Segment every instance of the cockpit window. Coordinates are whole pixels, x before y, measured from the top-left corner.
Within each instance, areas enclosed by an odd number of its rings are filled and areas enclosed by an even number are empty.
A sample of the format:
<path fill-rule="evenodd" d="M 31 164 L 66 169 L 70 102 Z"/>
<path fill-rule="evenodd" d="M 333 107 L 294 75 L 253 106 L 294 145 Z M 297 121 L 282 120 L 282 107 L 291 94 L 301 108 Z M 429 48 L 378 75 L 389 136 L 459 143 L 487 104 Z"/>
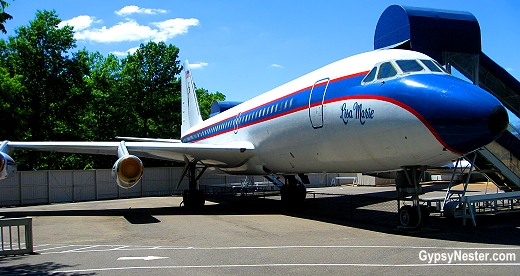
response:
<path fill-rule="evenodd" d="M 426 66 L 433 72 L 446 72 L 440 66 L 431 60 L 421 60 L 422 63 Z"/>
<path fill-rule="evenodd" d="M 423 71 L 425 69 L 415 60 L 396 60 L 397 65 L 399 66 L 403 73 L 406 73 Z"/>
<path fill-rule="evenodd" d="M 377 71 L 377 67 L 374 67 L 367 75 L 364 79 L 363 82 L 367 83 L 368 82 L 372 82 L 375 78 L 376 73 Z"/>
<path fill-rule="evenodd" d="M 377 81 L 381 81 L 386 79 L 413 74 L 421 74 L 444 73 L 448 74 L 445 69 L 434 60 L 430 59 L 404 59 L 400 60 L 391 60 L 376 64 L 372 70 L 366 75 L 362 82 L 363 85 L 372 83 Z"/>
<path fill-rule="evenodd" d="M 397 75 L 397 71 L 396 70 L 390 62 L 386 62 L 381 64 L 379 70 L 377 78 L 380 79 L 389 78 L 394 76 Z"/>

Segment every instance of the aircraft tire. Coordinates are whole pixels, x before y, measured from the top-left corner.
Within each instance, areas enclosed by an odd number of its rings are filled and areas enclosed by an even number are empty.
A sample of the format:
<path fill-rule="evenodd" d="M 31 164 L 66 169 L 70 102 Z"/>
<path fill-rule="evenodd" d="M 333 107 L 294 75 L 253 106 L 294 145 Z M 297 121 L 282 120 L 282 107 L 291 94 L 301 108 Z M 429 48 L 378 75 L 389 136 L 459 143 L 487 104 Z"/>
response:
<path fill-rule="evenodd" d="M 294 186 L 288 185 L 284 185 L 280 187 L 280 194 L 282 203 L 286 204 L 290 204 L 294 202 Z"/>
<path fill-rule="evenodd" d="M 398 213 L 399 217 L 399 224 L 405 227 L 414 227 L 417 225 L 419 217 L 415 206 L 406 205 L 401 207 Z"/>
<path fill-rule="evenodd" d="M 306 197 L 306 193 L 307 193 L 305 185 L 301 184 L 300 183 L 297 187 L 296 191 L 297 195 L 296 196 L 298 201 L 304 201 Z"/>
<path fill-rule="evenodd" d="M 306 189 L 304 185 L 302 184 L 298 184 L 300 185 L 283 185 L 280 189 L 281 199 L 284 204 L 299 204 L 303 202 L 305 200 L 306 196 Z"/>
<path fill-rule="evenodd" d="M 461 203 L 457 201 L 451 201 L 444 205 L 443 209 L 444 209 L 443 215 L 448 218 L 455 218 L 458 213 L 461 212 L 462 212 L 460 208 Z"/>
<path fill-rule="evenodd" d="M 183 195 L 183 202 L 185 207 L 190 208 L 201 208 L 204 206 L 205 202 L 205 195 L 203 190 L 184 190 Z"/>

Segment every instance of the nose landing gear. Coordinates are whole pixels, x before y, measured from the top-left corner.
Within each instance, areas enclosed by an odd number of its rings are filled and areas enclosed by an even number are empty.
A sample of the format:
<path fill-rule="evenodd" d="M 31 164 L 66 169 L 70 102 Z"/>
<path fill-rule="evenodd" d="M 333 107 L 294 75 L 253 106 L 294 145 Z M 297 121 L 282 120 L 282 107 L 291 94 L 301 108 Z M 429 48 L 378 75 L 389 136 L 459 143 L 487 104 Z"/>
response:
<path fill-rule="evenodd" d="M 419 197 L 423 192 L 420 182 L 426 170 L 426 166 L 407 166 L 402 168 L 404 170 L 397 173 L 396 182 L 399 222 L 398 229 L 403 230 L 415 230 L 428 225 L 429 219 L 429 211 L 426 206 L 419 204 Z M 401 205 L 401 201 L 411 201 L 412 205 Z"/>

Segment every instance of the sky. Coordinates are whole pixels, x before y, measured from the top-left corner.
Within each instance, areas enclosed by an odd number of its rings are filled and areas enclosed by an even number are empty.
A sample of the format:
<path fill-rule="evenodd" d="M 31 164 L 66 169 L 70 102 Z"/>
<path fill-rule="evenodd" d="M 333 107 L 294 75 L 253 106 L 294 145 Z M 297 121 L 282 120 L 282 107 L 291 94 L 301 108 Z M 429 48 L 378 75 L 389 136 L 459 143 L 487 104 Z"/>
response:
<path fill-rule="evenodd" d="M 355 1 L 333 0 L 324 1 L 286 0 L 200 0 L 180 1 L 92 0 L 86 1 L 66 0 L 5 0 L 11 5 L 5 10 L 15 18 L 5 24 L 8 35 L 0 34 L 0 40 L 14 34 L 17 27 L 28 25 L 35 17 L 37 10 L 55 10 L 64 23 L 74 27 L 78 50 L 84 48 L 91 52 L 98 51 L 105 56 L 112 53 L 123 57 L 135 50 L 142 43 L 163 41 L 179 47 L 181 60 L 189 60 L 192 65 L 192 74 L 197 87 L 225 94 L 229 101 L 245 101 L 302 75 L 345 57 L 372 50 L 375 27 L 380 16 L 387 7 L 394 4 L 406 6 L 464 11 L 472 13 L 477 19 L 481 28 L 482 50 L 517 79 L 520 79 L 520 55 L 517 50 L 520 43 L 520 1 L 512 0 L 471 0 L 401 1 L 371 0 Z"/>

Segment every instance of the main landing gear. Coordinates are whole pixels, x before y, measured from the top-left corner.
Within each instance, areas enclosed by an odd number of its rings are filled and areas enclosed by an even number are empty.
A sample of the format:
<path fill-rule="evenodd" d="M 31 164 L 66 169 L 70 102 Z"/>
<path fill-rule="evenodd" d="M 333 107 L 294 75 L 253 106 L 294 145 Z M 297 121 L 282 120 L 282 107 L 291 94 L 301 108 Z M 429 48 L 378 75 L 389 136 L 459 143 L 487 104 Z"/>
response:
<path fill-rule="evenodd" d="M 306 196 L 306 188 L 304 183 L 309 184 L 309 180 L 307 176 L 303 175 L 299 175 L 303 182 L 303 183 L 298 180 L 296 179 L 295 175 L 284 175 L 285 180 L 285 184 L 280 187 L 281 200 L 285 204 L 289 205 L 300 204 L 305 200 Z"/>
<path fill-rule="evenodd" d="M 198 189 L 198 181 L 208 167 L 203 167 L 197 174 L 196 162 L 186 162 L 186 166 L 184 168 L 181 178 L 178 183 L 177 188 L 179 187 L 182 180 L 187 174 L 189 181 L 189 190 L 184 190 L 183 195 L 183 200 L 181 204 L 188 208 L 202 208 L 205 203 L 205 195 L 203 190 Z"/>
<path fill-rule="evenodd" d="M 429 211 L 426 206 L 419 204 L 419 197 L 423 192 L 420 182 L 427 168 L 423 166 L 407 166 L 402 168 L 404 170 L 397 173 L 396 182 L 398 209 L 399 224 L 398 229 L 407 230 L 412 230 L 419 229 L 428 225 L 429 219 Z M 401 206 L 402 201 L 411 201 L 412 205 L 405 205 Z"/>

